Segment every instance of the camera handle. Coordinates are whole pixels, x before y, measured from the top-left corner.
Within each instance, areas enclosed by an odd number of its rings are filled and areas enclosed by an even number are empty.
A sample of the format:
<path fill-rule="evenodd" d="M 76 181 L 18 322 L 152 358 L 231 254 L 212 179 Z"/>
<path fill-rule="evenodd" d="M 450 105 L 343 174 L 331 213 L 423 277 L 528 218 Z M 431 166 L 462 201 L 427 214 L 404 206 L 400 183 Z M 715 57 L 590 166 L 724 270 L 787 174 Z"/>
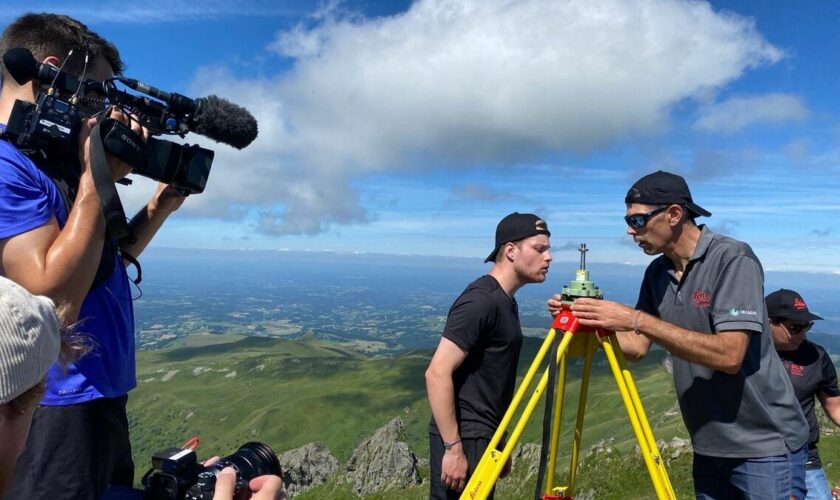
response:
<path fill-rule="evenodd" d="M 147 144 L 143 141 L 141 137 L 124 124 L 112 118 L 104 118 L 98 124 L 102 141 L 102 145 L 106 151 L 117 157 L 129 165 L 134 169 L 142 169 L 147 166 L 149 154 Z"/>

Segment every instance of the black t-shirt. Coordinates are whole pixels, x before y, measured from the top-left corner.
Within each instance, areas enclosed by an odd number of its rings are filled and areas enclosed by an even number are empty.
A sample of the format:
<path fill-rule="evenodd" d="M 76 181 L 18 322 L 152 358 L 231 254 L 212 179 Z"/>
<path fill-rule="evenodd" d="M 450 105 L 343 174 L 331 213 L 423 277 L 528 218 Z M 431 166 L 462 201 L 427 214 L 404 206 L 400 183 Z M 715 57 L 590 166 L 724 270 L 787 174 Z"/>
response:
<path fill-rule="evenodd" d="M 517 365 L 522 344 L 522 334 L 518 316 L 518 307 L 516 301 L 505 293 L 495 278 L 486 274 L 470 284 L 452 305 L 442 335 L 469 353 L 464 361 L 453 373 L 453 379 L 456 403 L 456 414 L 461 438 L 492 437 L 512 399 L 515 387 Z M 438 434 L 437 428 L 432 418 L 429 431 Z"/>
<path fill-rule="evenodd" d="M 777 351 L 790 378 L 796 395 L 799 401 L 809 425 L 809 456 L 807 468 L 820 468 L 821 464 L 816 446 L 819 439 L 819 428 L 815 412 L 815 398 L 820 392 L 830 397 L 840 396 L 840 392 L 838 388 L 836 371 L 828 354 L 823 347 L 806 340 L 795 351 Z"/>

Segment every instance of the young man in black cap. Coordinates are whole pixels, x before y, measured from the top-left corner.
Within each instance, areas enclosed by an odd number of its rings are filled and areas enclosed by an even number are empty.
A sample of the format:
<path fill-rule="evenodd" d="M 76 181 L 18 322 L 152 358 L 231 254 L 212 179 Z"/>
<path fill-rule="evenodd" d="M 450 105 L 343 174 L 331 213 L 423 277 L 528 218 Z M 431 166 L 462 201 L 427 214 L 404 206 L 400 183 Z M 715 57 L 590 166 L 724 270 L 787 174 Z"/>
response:
<path fill-rule="evenodd" d="M 425 374 L 432 419 L 430 425 L 431 499 L 458 498 L 487 447 L 512 399 L 522 338 L 517 305 L 514 295 L 518 289 L 527 284 L 544 282 L 551 260 L 548 226 L 537 215 L 514 213 L 502 219 L 497 226 L 495 248 L 484 262 L 494 261 L 491 271 L 469 285 L 451 307 L 440 343 Z"/>
<path fill-rule="evenodd" d="M 604 300 L 577 299 L 571 309 L 583 325 L 616 330 L 622 351 L 631 358 L 644 358 L 654 342 L 673 355 L 673 375 L 680 408 L 694 448 L 693 478 L 697 498 L 803 498 L 807 432 L 806 422 L 780 360 L 774 352 L 763 296 L 763 272 L 760 262 L 747 244 L 712 232 L 708 227 L 695 225 L 694 218 L 712 214 L 694 203 L 684 178 L 661 170 L 640 178 L 630 189 L 625 198 L 627 232 L 647 255 L 660 255 L 647 268 L 635 308 Z M 559 295 L 548 301 L 552 313 L 560 308 Z"/>
<path fill-rule="evenodd" d="M 840 426 L 840 392 L 838 388 L 836 371 L 828 354 L 823 347 L 806 339 L 806 335 L 815 321 L 823 318 L 810 312 L 801 295 L 794 290 L 780 289 L 766 296 L 766 304 L 775 347 L 790 378 L 797 398 L 803 410 L 809 426 L 808 457 L 806 464 L 806 477 L 807 499 L 832 499 L 831 492 L 821 462 L 817 447 L 820 432 L 815 412 L 815 398 L 819 400 L 826 414 L 836 425 Z"/>

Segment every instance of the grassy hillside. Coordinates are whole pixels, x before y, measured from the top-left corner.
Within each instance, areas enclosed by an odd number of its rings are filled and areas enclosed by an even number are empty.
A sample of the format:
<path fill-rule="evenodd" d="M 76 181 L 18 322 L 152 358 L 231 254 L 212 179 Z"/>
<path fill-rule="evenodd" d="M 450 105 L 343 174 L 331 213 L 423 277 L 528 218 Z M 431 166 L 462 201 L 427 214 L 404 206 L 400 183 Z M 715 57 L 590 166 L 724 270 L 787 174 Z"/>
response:
<path fill-rule="evenodd" d="M 397 415 L 405 422 L 410 445 L 420 458 L 428 458 L 427 427 L 429 416 L 423 374 L 432 353 L 424 352 L 385 358 L 371 358 L 338 346 L 307 339 L 297 341 L 215 335 L 189 339 L 183 347 L 138 353 L 138 386 L 129 399 L 129 415 L 138 480 L 147 469 L 152 452 L 182 443 L 195 434 L 201 438 L 200 457 L 229 454 L 246 441 L 264 441 L 278 453 L 315 441 L 323 442 L 343 464 L 357 445 L 371 433 Z M 641 458 L 633 452 L 635 441 L 620 397 L 602 354 L 598 354 L 591 382 L 583 439 L 585 451 L 601 440 L 615 439 L 611 452 L 587 459 L 580 473 L 578 491 L 594 490 L 599 497 L 646 498 L 652 492 Z M 670 375 L 660 366 L 663 352 L 653 352 L 647 359 L 631 368 L 657 439 L 668 441 L 674 436 L 687 437 L 678 412 Z M 560 451 L 568 452 L 580 378 L 576 366 L 571 367 Z M 505 498 L 526 498 L 533 494 L 533 477 L 526 477 L 528 470 L 516 469 L 512 477 L 499 484 Z M 690 457 L 682 456 L 671 465 L 670 474 L 678 492 L 690 495 Z M 301 498 L 353 498 L 349 492 L 327 484 Z M 522 442 L 540 442 L 542 407 L 538 407 L 526 430 Z M 538 339 L 526 339 L 519 373 L 524 373 L 539 345 Z M 826 463 L 840 448 L 840 437 L 830 436 L 824 439 Z M 400 494 L 400 498 L 426 498 L 427 485 Z M 830 479 L 840 479 L 831 466 L 827 467 Z M 420 471 L 428 477 L 428 468 Z"/>
<path fill-rule="evenodd" d="M 419 356 L 374 360 L 330 345 L 307 340 L 283 341 L 247 337 L 231 343 L 139 353 L 138 358 L 138 388 L 132 394 L 129 411 L 137 464 L 146 464 L 152 452 L 181 442 L 193 435 L 200 435 L 202 442 L 201 450 L 207 454 L 227 454 L 247 440 L 260 440 L 270 444 L 278 453 L 314 441 L 323 441 L 341 461 L 347 460 L 356 445 L 374 430 L 398 414 L 408 422 L 421 419 L 423 388 L 422 373 L 427 360 Z"/>

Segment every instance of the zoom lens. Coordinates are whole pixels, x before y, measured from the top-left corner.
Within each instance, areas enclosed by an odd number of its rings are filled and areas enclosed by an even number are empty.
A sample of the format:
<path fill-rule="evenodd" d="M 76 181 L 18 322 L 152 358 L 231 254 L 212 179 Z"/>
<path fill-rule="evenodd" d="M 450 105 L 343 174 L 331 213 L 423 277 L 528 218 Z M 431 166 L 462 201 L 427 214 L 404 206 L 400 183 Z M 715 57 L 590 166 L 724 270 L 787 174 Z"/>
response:
<path fill-rule="evenodd" d="M 230 466 L 237 470 L 239 478 L 248 481 L 259 476 L 270 474 L 280 476 L 282 475 L 278 458 L 271 448 L 267 444 L 256 442 L 249 442 L 244 444 L 234 453 L 227 457 L 223 458 L 211 467 L 220 471 L 225 467 Z"/>

